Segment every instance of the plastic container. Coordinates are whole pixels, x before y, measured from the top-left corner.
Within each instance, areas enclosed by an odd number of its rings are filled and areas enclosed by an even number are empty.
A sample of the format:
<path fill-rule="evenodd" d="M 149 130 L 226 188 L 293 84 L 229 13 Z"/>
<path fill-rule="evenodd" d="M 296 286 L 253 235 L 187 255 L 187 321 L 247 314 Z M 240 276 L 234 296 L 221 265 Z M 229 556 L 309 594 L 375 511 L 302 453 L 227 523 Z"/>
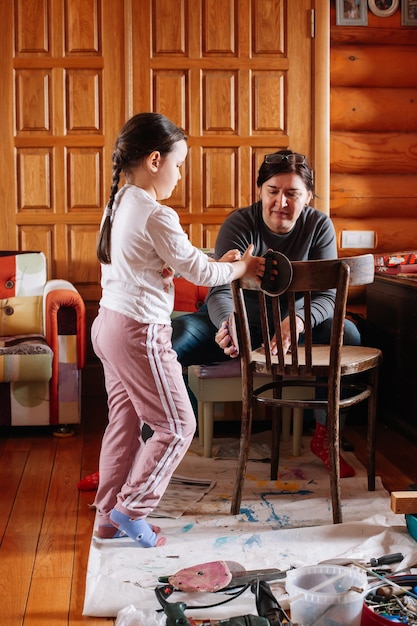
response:
<path fill-rule="evenodd" d="M 364 603 L 361 621 L 361 626 L 393 626 L 393 621 L 375 613 Z"/>
<path fill-rule="evenodd" d="M 389 618 L 377 612 L 374 612 L 373 608 L 367 604 L 368 594 L 365 594 L 364 603 L 362 614 L 361 626 L 391 626 L 393 622 L 402 623 L 408 623 L 408 618 L 403 610 L 402 615 Z M 417 585 L 417 575 L 404 574 L 402 575 L 387 577 L 393 586 L 397 585 L 413 589 L 413 594 Z M 374 584 L 369 587 L 369 593 L 378 587 Z M 384 586 L 384 583 L 380 583 L 380 586 Z"/>
<path fill-rule="evenodd" d="M 328 565 L 318 565 L 303 567 L 287 572 L 286 581 L 286 588 L 289 598 L 292 622 L 305 626 L 334 626 L 339 625 L 360 626 L 363 606 L 363 601 L 367 588 L 367 580 L 366 573 L 358 568 Z"/>
<path fill-rule="evenodd" d="M 417 515 L 411 514 L 406 514 L 405 516 L 407 528 L 410 535 L 417 541 Z"/>

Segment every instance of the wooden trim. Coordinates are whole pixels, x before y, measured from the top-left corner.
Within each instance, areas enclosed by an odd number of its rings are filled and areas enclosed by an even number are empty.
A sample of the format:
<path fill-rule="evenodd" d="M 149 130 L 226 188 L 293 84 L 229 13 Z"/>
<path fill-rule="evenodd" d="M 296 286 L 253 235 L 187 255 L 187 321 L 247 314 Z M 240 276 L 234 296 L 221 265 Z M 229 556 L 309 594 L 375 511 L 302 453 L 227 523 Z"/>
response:
<path fill-rule="evenodd" d="M 328 215 L 330 214 L 330 94 L 330 6 L 328 0 L 315 0 L 315 28 L 314 51 L 314 79 L 313 83 L 314 95 L 313 99 L 314 105 L 314 117 L 313 134 L 315 181 L 315 189 L 317 197 L 313 205 Z"/>
<path fill-rule="evenodd" d="M 15 230 L 9 226 L 14 223 L 15 216 L 16 196 L 14 161 L 10 158 L 14 151 L 13 136 L 14 125 L 13 106 L 13 65 L 11 55 L 13 48 L 12 34 L 13 12 L 13 2 L 3 2 L 1 7 L 2 17 L 0 24 L 0 57 L 2 61 L 2 70 L 0 74 L 0 91 L 2 95 L 1 108 L 2 122 L 0 126 L 0 143 L 2 154 L 2 175 L 0 179 L 0 191 L 2 202 L 2 209 L 0 213 L 0 249 L 16 249 Z"/>

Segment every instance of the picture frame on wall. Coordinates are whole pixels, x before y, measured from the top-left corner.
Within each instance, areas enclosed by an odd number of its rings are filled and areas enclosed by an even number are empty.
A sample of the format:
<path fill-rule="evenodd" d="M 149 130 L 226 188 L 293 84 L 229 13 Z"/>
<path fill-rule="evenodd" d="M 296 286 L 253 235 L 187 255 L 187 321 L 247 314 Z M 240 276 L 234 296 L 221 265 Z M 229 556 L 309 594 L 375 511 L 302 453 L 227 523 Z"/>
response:
<path fill-rule="evenodd" d="M 417 27 L 417 0 L 402 0 L 401 5 L 401 22 L 403 26 L 412 26 Z"/>
<path fill-rule="evenodd" d="M 398 9 L 399 5 L 399 0 L 368 0 L 369 10 L 374 14 L 380 17 L 387 17 L 393 14 Z"/>
<path fill-rule="evenodd" d="M 367 0 L 336 0 L 336 25 L 355 26 L 367 26 L 368 4 Z"/>

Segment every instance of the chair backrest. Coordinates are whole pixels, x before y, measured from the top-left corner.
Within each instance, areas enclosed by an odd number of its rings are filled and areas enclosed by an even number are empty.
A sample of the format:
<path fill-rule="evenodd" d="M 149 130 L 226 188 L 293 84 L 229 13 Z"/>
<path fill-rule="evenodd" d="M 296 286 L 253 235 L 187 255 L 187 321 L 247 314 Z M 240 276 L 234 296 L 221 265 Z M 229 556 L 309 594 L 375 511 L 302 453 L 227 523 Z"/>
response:
<path fill-rule="evenodd" d="M 249 290 L 258 292 L 260 323 L 262 330 L 262 354 L 268 373 L 274 365 L 275 374 L 282 376 L 310 376 L 321 375 L 317 368 L 312 369 L 313 357 L 312 325 L 311 312 L 314 299 L 318 292 L 327 292 L 327 296 L 334 299 L 334 308 L 330 349 L 330 366 L 334 372 L 340 367 L 341 349 L 343 342 L 344 321 L 349 287 L 368 284 L 374 281 L 374 257 L 370 254 L 353 257 L 325 260 L 295 261 L 291 263 L 293 272 L 291 282 L 282 294 L 272 297 L 265 294 L 254 280 L 243 278 L 232 282 L 232 292 L 234 301 L 239 348 L 243 364 L 253 365 L 256 361 L 256 354 L 252 351 L 259 346 L 252 346 L 252 341 L 245 304 L 244 291 Z M 296 340 L 296 324 L 297 300 L 303 297 L 305 316 L 304 345 L 299 345 Z M 285 299 L 285 317 L 288 313 L 291 331 L 291 353 L 283 354 L 281 338 L 281 324 L 283 320 L 283 303 Z M 275 333 L 277 340 L 277 357 L 271 357 L 270 339 Z M 329 367 L 328 360 L 325 367 Z"/>

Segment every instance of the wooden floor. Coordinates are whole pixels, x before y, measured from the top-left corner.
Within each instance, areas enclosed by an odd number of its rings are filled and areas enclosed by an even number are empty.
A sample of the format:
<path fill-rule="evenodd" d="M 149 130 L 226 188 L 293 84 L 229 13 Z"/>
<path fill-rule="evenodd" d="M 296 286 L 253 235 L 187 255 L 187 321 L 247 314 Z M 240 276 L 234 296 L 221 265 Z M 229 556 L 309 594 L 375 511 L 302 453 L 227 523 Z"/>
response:
<path fill-rule="evenodd" d="M 0 519 L 0 623 L 4 626 L 75 626 L 81 624 L 96 626 L 115 623 L 114 619 L 82 617 L 87 563 L 95 513 L 89 507 L 94 494 L 77 492 L 76 484 L 80 478 L 96 469 L 101 436 L 106 420 L 106 408 L 102 396 L 84 399 L 83 424 L 76 428 L 75 436 L 68 438 L 54 438 L 48 428 L 0 430 L 0 492 L 1 496 Z M 417 446 L 386 427 L 381 425 L 378 434 L 377 457 L 377 471 L 388 490 L 405 490 L 412 483 L 417 483 Z M 367 449 L 362 425 L 352 425 L 345 432 L 346 438 L 354 444 L 357 457 L 363 461 Z"/>

